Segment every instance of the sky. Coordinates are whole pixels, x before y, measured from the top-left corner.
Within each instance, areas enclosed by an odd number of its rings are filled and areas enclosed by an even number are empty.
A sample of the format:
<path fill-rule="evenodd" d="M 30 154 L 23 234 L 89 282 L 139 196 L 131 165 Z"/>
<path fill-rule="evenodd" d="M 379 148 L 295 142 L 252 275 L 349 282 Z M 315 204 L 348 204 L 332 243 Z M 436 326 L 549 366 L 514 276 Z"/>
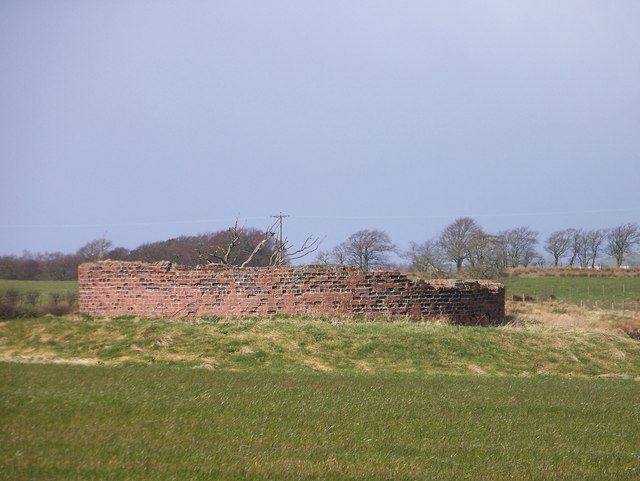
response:
<path fill-rule="evenodd" d="M 539 232 L 542 241 L 553 230 L 570 227 L 603 228 L 640 220 L 640 3 L 636 0 L 598 1 L 580 0 L 312 1 L 43 1 L 3 0 L 0 4 L 0 255 L 47 251 L 71 253 L 89 241 L 104 236 L 118 246 L 133 248 L 143 243 L 226 229 L 236 221 L 242 226 L 266 229 L 280 212 L 286 214 L 284 234 L 295 246 L 310 234 L 321 238 L 327 251 L 359 229 L 383 229 L 401 249 L 432 238 L 457 217 L 471 216 L 490 233 L 525 225 Z"/>

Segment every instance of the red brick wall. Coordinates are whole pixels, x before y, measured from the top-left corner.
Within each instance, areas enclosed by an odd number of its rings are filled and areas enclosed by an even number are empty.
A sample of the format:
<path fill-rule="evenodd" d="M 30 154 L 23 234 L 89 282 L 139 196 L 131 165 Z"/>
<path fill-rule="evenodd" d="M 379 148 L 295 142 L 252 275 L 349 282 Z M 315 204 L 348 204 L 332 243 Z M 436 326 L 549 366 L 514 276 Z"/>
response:
<path fill-rule="evenodd" d="M 299 314 L 315 316 L 349 315 L 425 318 L 446 317 L 458 324 L 492 324 L 501 322 L 504 317 L 504 286 L 495 282 L 448 280 L 414 281 L 397 271 L 377 271 L 364 273 L 352 268 L 340 266 L 315 266 L 272 268 L 243 268 L 220 266 L 195 268 L 173 265 L 168 262 L 151 264 L 107 261 L 98 263 L 84 264 L 79 267 L 79 303 L 81 312 L 94 316 L 134 315 L 144 317 L 222 316 L 226 317 L 281 314 Z"/>

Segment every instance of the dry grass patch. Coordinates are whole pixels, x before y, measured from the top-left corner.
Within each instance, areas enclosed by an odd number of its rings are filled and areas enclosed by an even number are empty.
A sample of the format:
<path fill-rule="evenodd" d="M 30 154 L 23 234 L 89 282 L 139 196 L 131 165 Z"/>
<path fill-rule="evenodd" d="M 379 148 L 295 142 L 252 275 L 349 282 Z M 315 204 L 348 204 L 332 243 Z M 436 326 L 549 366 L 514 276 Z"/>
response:
<path fill-rule="evenodd" d="M 512 325 L 525 325 L 538 324 L 557 328 L 574 329 L 587 329 L 620 330 L 627 332 L 640 329 L 640 313 L 629 311 L 614 311 L 603 309 L 598 310 L 582 308 L 574 304 L 561 302 L 531 303 L 524 303 L 507 301 L 506 306 L 507 317 Z"/>

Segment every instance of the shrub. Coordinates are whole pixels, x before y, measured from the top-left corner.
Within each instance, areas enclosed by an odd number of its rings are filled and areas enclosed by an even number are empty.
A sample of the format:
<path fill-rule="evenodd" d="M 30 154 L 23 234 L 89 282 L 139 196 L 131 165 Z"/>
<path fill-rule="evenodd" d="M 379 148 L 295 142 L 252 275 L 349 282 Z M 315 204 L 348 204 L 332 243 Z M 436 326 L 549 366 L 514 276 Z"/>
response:
<path fill-rule="evenodd" d="M 66 301 L 68 306 L 71 307 L 77 305 L 78 298 L 78 294 L 77 293 L 72 291 L 68 291 L 66 294 Z"/>
<path fill-rule="evenodd" d="M 56 316 L 60 316 L 68 314 L 73 310 L 71 306 L 58 304 L 53 304 L 53 303 L 44 308 L 44 313 L 49 314 Z"/>
<path fill-rule="evenodd" d="M 4 303 L 10 306 L 15 307 L 20 301 L 22 297 L 22 293 L 16 289 L 7 289 L 4 294 Z"/>
<path fill-rule="evenodd" d="M 14 315 L 16 310 L 15 307 L 5 303 L 0 303 L 0 320 L 5 320 L 15 318 L 16 316 Z"/>
<path fill-rule="evenodd" d="M 59 292 L 51 292 L 49 295 L 49 301 L 51 306 L 55 306 L 59 305 L 61 300 L 62 300 L 63 295 Z"/>
<path fill-rule="evenodd" d="M 41 292 L 36 290 L 30 290 L 32 291 L 27 291 L 24 296 L 25 303 L 29 306 L 36 306 L 41 296 Z"/>
<path fill-rule="evenodd" d="M 0 320 L 5 320 L 22 318 L 37 317 L 41 315 L 41 312 L 37 309 L 33 307 L 29 307 L 23 306 L 19 307 L 10 305 L 6 303 L 0 303 Z"/>

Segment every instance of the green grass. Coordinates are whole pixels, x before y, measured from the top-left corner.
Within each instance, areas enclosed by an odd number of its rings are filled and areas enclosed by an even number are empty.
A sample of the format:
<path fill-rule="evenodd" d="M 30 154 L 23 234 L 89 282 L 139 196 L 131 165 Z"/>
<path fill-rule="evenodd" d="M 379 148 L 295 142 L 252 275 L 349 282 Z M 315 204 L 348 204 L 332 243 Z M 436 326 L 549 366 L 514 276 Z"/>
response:
<path fill-rule="evenodd" d="M 3 479 L 164 480 L 176 479 L 281 480 L 342 479 L 359 480 L 446 479 L 592 479 L 637 480 L 640 476 L 640 385 L 635 381 L 538 378 L 529 379 L 372 374 L 352 374 L 256 371 L 212 371 L 164 367 L 91 367 L 0 363 L 0 469 Z"/>
<path fill-rule="evenodd" d="M 42 317 L 35 319 L 10 320 L 0 324 L 0 356 L 6 359 L 59 361 L 112 364 L 166 364 L 228 370 L 313 371 L 437 374 L 463 375 L 471 373 L 506 376 L 526 376 L 547 375 L 589 377 L 605 375 L 634 378 L 640 378 L 640 344 L 620 331 L 559 330 L 542 326 L 485 328 L 401 321 L 336 322 L 305 318 L 182 321 L 140 319 L 127 317 L 108 319 Z"/>
<path fill-rule="evenodd" d="M 538 299 L 542 299 L 554 295 L 557 299 L 579 304 L 595 305 L 596 301 L 601 306 L 610 306 L 611 302 L 619 304 L 623 301 L 629 303 L 629 308 L 633 308 L 635 302 L 640 302 L 640 277 L 534 277 L 511 277 L 502 280 L 506 287 L 507 297 L 524 294 Z"/>
<path fill-rule="evenodd" d="M 40 296 L 38 300 L 38 306 L 41 307 L 49 303 L 51 293 L 57 293 L 62 294 L 63 298 L 68 293 L 78 293 L 78 281 L 31 281 L 9 280 L 0 279 L 0 298 L 8 290 L 16 290 L 24 295 L 29 292 L 36 291 L 40 292 Z M 20 304 L 24 305 L 24 299 Z"/>
<path fill-rule="evenodd" d="M 21 292 L 25 292 L 33 290 L 37 290 L 43 293 L 43 295 L 47 295 L 52 292 L 78 292 L 78 281 L 30 281 L 10 280 L 0 279 L 0 292 L 3 292 L 9 289 L 15 289 Z"/>

